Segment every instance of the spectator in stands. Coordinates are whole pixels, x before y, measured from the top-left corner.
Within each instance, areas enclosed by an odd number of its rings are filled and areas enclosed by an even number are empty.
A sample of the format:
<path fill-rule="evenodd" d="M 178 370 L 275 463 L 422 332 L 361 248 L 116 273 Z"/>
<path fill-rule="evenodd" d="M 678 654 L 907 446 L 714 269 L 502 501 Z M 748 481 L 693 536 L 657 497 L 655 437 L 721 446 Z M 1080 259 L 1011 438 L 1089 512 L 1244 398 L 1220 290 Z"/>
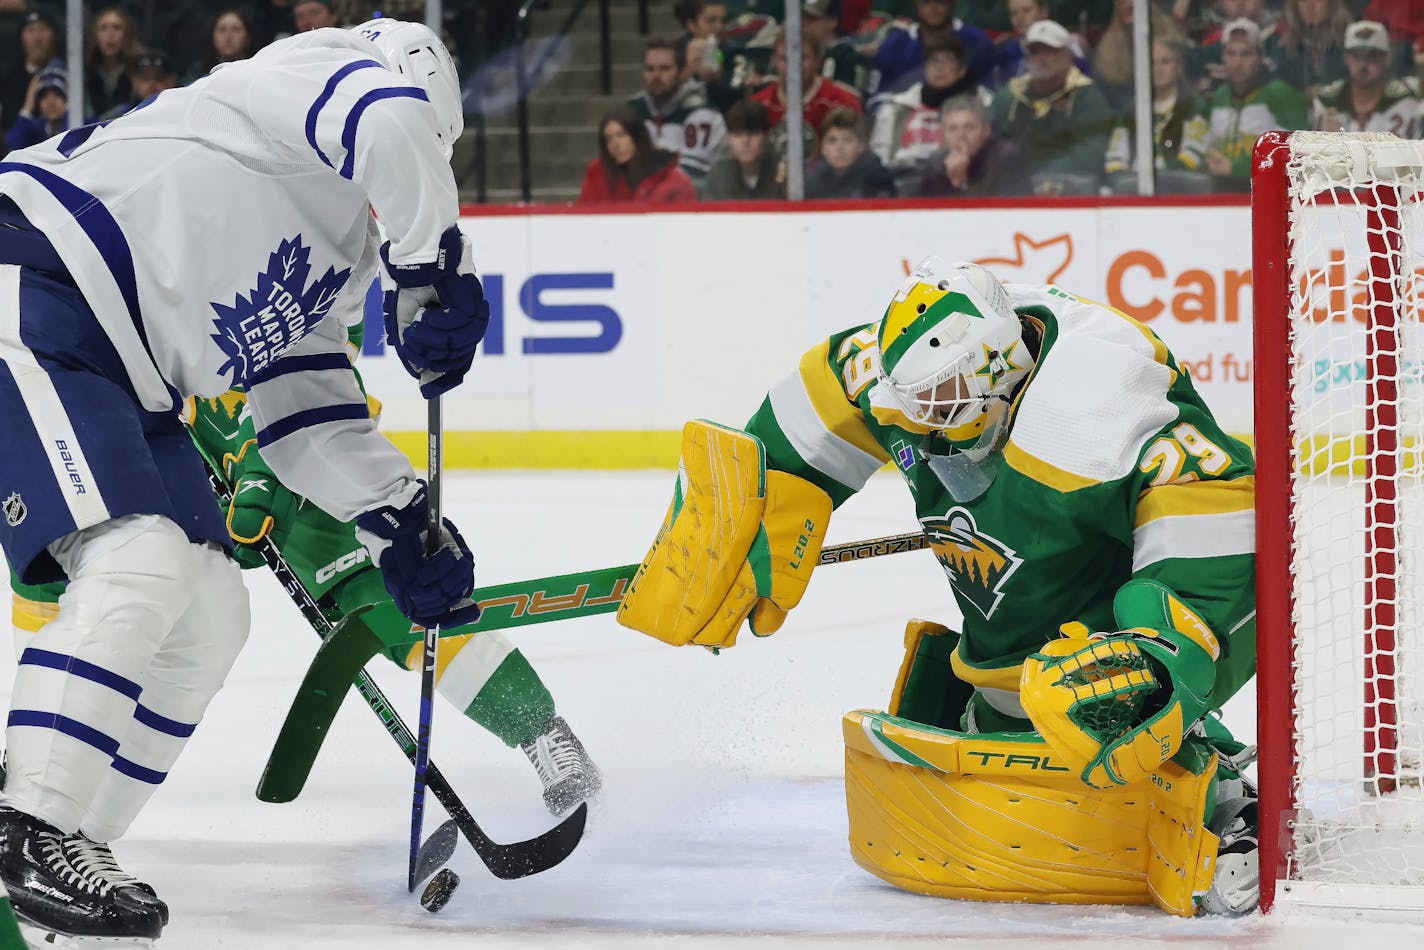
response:
<path fill-rule="evenodd" d="M 1007 12 L 1008 29 L 999 37 L 995 47 L 992 74 L 988 85 L 992 88 L 998 88 L 1027 71 L 1027 60 L 1023 37 L 1029 27 L 1035 22 L 1051 19 L 1048 0 L 1001 0 Z M 1090 67 L 1081 41 L 1076 34 L 1071 34 L 1071 43 L 1074 54 L 1074 64 L 1086 74 L 1090 74 Z M 983 26 L 977 19 L 971 21 Z"/>
<path fill-rule="evenodd" d="M 722 115 L 708 100 L 704 84 L 694 77 L 679 82 L 684 66 L 677 44 L 670 40 L 652 40 L 646 44 L 644 55 L 644 90 L 627 102 L 644 119 L 653 143 L 678 155 L 681 168 L 698 187 L 704 181 L 713 156 L 721 149 L 726 135 L 726 126 Z"/>
<path fill-rule="evenodd" d="M 293 35 L 296 31 L 293 13 L 293 0 L 257 0 L 248 11 L 249 23 L 252 29 L 253 40 L 252 49 L 258 50 L 278 39 Z M 491 8 L 504 8 L 507 4 L 492 4 Z M 482 41 L 487 37 L 481 36 Z"/>
<path fill-rule="evenodd" d="M 49 15 L 33 9 L 25 15 L 19 37 L 22 54 L 21 61 L 0 79 L 0 120 L 7 130 L 13 125 L 23 106 L 31 97 L 34 79 L 57 55 L 59 30 L 56 22 Z"/>
<path fill-rule="evenodd" d="M 751 200 L 775 200 L 784 198 L 784 165 L 778 162 L 770 146 L 770 122 L 768 110 L 763 104 L 750 100 L 740 100 L 726 114 L 727 150 L 713 161 L 701 194 L 702 201 Z"/>
<path fill-rule="evenodd" d="M 686 31 L 675 41 L 682 68 L 680 81 L 697 80 L 702 83 L 707 99 L 720 113 L 741 97 L 741 90 L 734 87 L 721 43 L 721 35 L 726 23 L 726 5 L 720 0 L 682 0 L 674 8 L 674 13 Z"/>
<path fill-rule="evenodd" d="M 106 113 L 120 103 L 127 101 L 131 93 L 130 71 L 139 47 L 135 26 L 126 13 L 117 7 L 110 7 L 100 11 L 90 23 L 85 43 L 84 74 L 86 97 L 85 110 L 97 114 Z"/>
<path fill-rule="evenodd" d="M 68 85 L 66 72 L 59 61 L 55 61 L 32 80 L 30 92 L 16 120 L 5 135 L 5 146 L 12 151 L 40 143 L 68 128 Z"/>
<path fill-rule="evenodd" d="M 993 46 L 987 34 L 977 26 L 954 17 L 952 0 L 915 0 L 916 22 L 907 28 L 891 30 L 874 55 L 874 67 L 868 87 L 869 98 L 901 91 L 919 78 L 918 72 L 923 60 L 922 47 L 927 42 L 938 42 L 950 35 L 957 35 L 964 47 L 970 75 L 981 84 L 990 78 L 993 62 Z"/>
<path fill-rule="evenodd" d="M 1279 26 L 1281 1 L 1275 0 L 1270 8 L 1265 7 L 1263 0 L 1215 0 L 1214 6 L 1208 10 L 1207 19 L 1209 28 L 1203 32 L 1200 48 L 1199 90 L 1205 96 L 1224 82 L 1224 68 L 1222 64 L 1223 45 L 1225 41 L 1224 28 L 1226 24 L 1243 19 L 1253 21 L 1260 29 L 1262 40 L 1263 63 L 1268 72 L 1274 69 L 1276 34 Z M 1344 0 L 1331 0 L 1338 3 Z"/>
<path fill-rule="evenodd" d="M 842 35 L 839 30 L 839 0 L 804 0 L 802 10 L 803 27 L 806 33 L 817 38 L 825 51 L 821 75 L 850 87 L 859 96 L 863 95 L 869 78 L 871 62 L 857 50 L 850 38 Z"/>
<path fill-rule="evenodd" d="M 169 64 L 168 58 L 160 51 L 150 51 L 140 50 L 136 56 L 131 76 L 132 88 L 130 99 L 117 105 L 107 113 L 99 116 L 100 120 L 107 121 L 118 117 L 134 109 L 146 99 L 178 84 L 178 77 Z"/>
<path fill-rule="evenodd" d="M 654 147 L 643 119 L 630 106 L 613 107 L 603 118 L 599 126 L 598 155 L 588 165 L 576 204 L 611 203 L 619 202 L 658 203 L 696 201 L 696 188 L 678 165 L 677 154 Z"/>
<path fill-rule="evenodd" d="M 1210 190 L 1202 168 L 1183 156 L 1182 144 L 1189 131 L 1201 136 L 1205 121 L 1199 114 L 1199 106 L 1186 79 L 1184 43 L 1155 38 L 1152 48 L 1151 68 L 1154 166 L 1158 173 L 1156 192 L 1193 191 Z M 1107 149 L 1105 170 L 1118 193 L 1137 194 L 1136 112 L 1134 100 L 1129 99 L 1123 114 L 1123 121 L 1114 130 Z M 1183 176 L 1200 175 L 1200 179 Z"/>
<path fill-rule="evenodd" d="M 802 117 L 807 161 L 820 150 L 820 136 L 827 117 L 839 108 L 847 108 L 854 113 L 862 113 L 860 99 L 850 87 L 822 77 L 820 67 L 824 51 L 813 35 L 802 33 Z M 786 95 L 782 92 L 786 74 L 786 38 L 785 34 L 777 38 L 771 61 L 779 79 L 761 88 L 752 98 L 765 106 L 772 119 L 772 148 L 784 158 L 786 153 Z"/>
<path fill-rule="evenodd" d="M 321 28 L 338 26 L 338 22 L 331 0 L 297 0 L 292 7 L 295 32 L 300 33 Z"/>
<path fill-rule="evenodd" d="M 1347 74 L 1343 56 L 1345 32 L 1353 18 L 1344 0 L 1286 0 L 1280 31 L 1275 47 L 1267 51 L 1275 62 L 1278 77 L 1308 93 L 1315 87 L 1345 78 Z"/>
<path fill-rule="evenodd" d="M 1212 176 L 1216 191 L 1249 192 L 1251 155 L 1255 141 L 1262 132 L 1275 129 L 1293 130 L 1306 128 L 1308 121 L 1306 101 L 1301 91 L 1279 79 L 1267 79 L 1263 64 L 1261 28 L 1251 20 L 1239 19 L 1225 25 L 1222 58 L 1225 81 L 1204 104 L 1202 114 L 1204 122 L 1189 129 L 1182 147 L 1182 158 L 1191 167 L 1205 166 Z"/>
<path fill-rule="evenodd" d="M 941 109 L 941 126 L 944 146 L 933 154 L 927 162 L 915 193 L 924 197 L 981 197 L 1008 194 L 1019 179 L 1016 173 L 1021 156 L 1017 147 L 995 134 L 986 107 L 976 95 L 952 97 Z"/>
<path fill-rule="evenodd" d="M 252 31 L 245 12 L 237 9 L 228 9 L 217 14 L 210 32 L 211 41 L 209 50 L 200 58 L 183 78 L 184 86 L 208 74 L 217 65 L 246 59 L 252 55 Z"/>
<path fill-rule="evenodd" d="M 897 94 L 875 111 L 869 147 L 890 170 L 896 181 L 897 193 L 911 194 L 923 176 L 924 164 L 931 154 L 943 145 L 940 109 L 949 98 L 960 95 L 980 96 L 986 105 L 992 99 L 967 73 L 963 47 L 955 36 L 924 46 L 923 80 L 901 93 Z"/>
<path fill-rule="evenodd" d="M 1132 96 L 1135 76 L 1133 30 L 1134 0 L 1114 0 L 1113 16 L 1094 53 L 1092 63 L 1092 77 L 1115 110 L 1121 110 Z M 1185 43 L 1186 37 L 1183 31 L 1168 14 L 1153 6 L 1150 15 L 1150 23 L 1153 40 L 1163 39 L 1173 43 Z"/>
<path fill-rule="evenodd" d="M 1312 112 L 1312 127 L 1318 131 L 1383 132 L 1414 139 L 1421 135 L 1421 103 L 1417 92 L 1404 80 L 1392 76 L 1393 49 L 1387 29 L 1380 23 L 1360 20 L 1347 28 L 1344 41 L 1344 57 L 1350 78 L 1335 81 L 1320 88 L 1315 96 Z"/>
<path fill-rule="evenodd" d="M 1114 121 L 1112 110 L 1100 89 L 1074 65 L 1069 32 L 1054 20 L 1043 20 L 1030 26 L 1025 36 L 1029 63 L 1028 73 L 1011 81 L 995 94 L 990 113 L 995 131 L 1023 152 L 1022 173 L 1036 194 L 1094 193 L 1102 171 L 1106 147 Z"/>
<path fill-rule="evenodd" d="M 194 25 L 207 22 L 208 6 L 206 0 L 119 0 L 115 4 L 125 11 L 134 25 L 142 49 L 163 49 L 180 75 L 201 55 L 208 40 L 206 31 Z"/>
<path fill-rule="evenodd" d="M 1417 0 L 1371 0 L 1361 13 L 1361 19 L 1366 19 L 1382 23 L 1389 29 L 1393 40 L 1417 44 L 1424 43 L 1424 5 Z"/>
<path fill-rule="evenodd" d="M 877 156 L 866 147 L 865 119 L 859 112 L 844 108 L 835 110 L 826 117 L 820 145 L 821 161 L 812 165 L 806 175 L 804 190 L 806 199 L 850 199 L 894 197 L 896 193 L 893 178 Z"/>
<path fill-rule="evenodd" d="M 803 117 L 808 138 L 813 138 L 815 147 L 807 153 L 808 157 L 818 148 L 824 123 L 829 115 L 838 108 L 845 108 L 858 114 L 864 112 L 859 97 L 847 86 L 820 76 L 824 50 L 814 36 L 802 33 L 802 59 Z M 781 126 L 779 138 L 785 135 L 783 124 L 787 110 L 783 87 L 788 71 L 785 36 L 781 35 L 776 42 L 772 59 L 773 67 L 778 79 L 757 92 L 753 98 L 767 107 L 774 130 Z"/>
<path fill-rule="evenodd" d="M 721 82 L 723 73 L 722 57 L 719 48 L 719 38 L 726 22 L 726 5 L 718 0 L 682 0 L 674 8 L 674 13 L 686 32 L 677 42 L 686 65 L 683 80 L 695 78 L 709 84 Z"/>

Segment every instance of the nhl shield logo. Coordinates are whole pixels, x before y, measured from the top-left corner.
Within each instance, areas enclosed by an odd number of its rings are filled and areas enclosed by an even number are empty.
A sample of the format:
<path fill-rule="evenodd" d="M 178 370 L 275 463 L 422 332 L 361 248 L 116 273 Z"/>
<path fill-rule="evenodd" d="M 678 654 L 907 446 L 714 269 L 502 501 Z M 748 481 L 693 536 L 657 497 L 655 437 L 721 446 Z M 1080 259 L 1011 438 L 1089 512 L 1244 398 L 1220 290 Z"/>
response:
<path fill-rule="evenodd" d="M 27 508 L 18 492 L 13 492 L 3 501 L 3 510 L 6 522 L 11 527 L 18 526 L 25 518 L 27 514 Z"/>

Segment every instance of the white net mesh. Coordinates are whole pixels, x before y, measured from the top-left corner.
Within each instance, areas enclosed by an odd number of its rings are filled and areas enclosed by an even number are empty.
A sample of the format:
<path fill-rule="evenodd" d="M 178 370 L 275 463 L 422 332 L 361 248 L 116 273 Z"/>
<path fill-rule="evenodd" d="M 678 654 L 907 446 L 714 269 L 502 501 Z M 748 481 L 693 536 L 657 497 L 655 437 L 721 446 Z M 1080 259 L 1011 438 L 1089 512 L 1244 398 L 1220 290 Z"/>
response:
<path fill-rule="evenodd" d="M 1296 823 L 1288 878 L 1305 884 L 1348 885 L 1360 904 L 1399 885 L 1424 888 L 1424 582 L 1424 482 L 1419 453 L 1424 445 L 1424 343 L 1419 307 L 1424 298 L 1424 144 L 1386 136 L 1298 133 L 1291 139 L 1290 227 L 1292 387 L 1291 436 L 1296 449 L 1292 494 L 1295 663 Z"/>

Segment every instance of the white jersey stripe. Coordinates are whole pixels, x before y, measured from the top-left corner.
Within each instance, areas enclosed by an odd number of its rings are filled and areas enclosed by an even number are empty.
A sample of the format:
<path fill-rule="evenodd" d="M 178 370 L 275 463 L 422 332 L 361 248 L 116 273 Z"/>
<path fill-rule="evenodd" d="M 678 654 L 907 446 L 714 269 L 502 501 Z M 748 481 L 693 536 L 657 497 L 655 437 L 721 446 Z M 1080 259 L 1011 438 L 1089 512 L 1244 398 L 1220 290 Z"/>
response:
<path fill-rule="evenodd" d="M 1159 518 L 1138 527 L 1134 532 L 1133 572 L 1168 558 L 1206 558 L 1242 554 L 1253 554 L 1255 550 L 1255 510 L 1219 514 L 1187 515 Z"/>
<path fill-rule="evenodd" d="M 514 648 L 509 640 L 497 632 L 490 631 L 477 634 L 453 657 L 445 668 L 438 682 L 438 690 L 445 698 L 462 711 L 466 710 Z"/>
<path fill-rule="evenodd" d="M 830 431 L 817 413 L 798 372 L 794 373 L 772 386 L 769 396 L 778 425 L 792 446 L 805 462 L 849 488 L 859 490 L 882 465 L 881 461 Z"/>
<path fill-rule="evenodd" d="M 70 421 L 51 379 L 20 337 L 20 266 L 0 264 L 0 356 L 12 374 L 29 414 L 31 422 L 40 438 L 60 492 L 65 500 L 76 527 L 85 528 L 107 521 L 111 517 Z"/>

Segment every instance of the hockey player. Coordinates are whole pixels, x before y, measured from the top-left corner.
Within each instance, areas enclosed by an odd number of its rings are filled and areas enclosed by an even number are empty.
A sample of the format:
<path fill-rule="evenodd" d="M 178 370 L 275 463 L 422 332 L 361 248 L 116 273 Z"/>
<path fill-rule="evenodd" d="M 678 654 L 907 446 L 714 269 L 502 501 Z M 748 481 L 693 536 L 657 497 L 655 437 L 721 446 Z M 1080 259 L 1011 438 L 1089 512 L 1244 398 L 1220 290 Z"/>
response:
<path fill-rule="evenodd" d="M 1220 429 L 1180 363 L 1152 331 L 1121 313 L 1051 286 L 1003 285 L 983 267 L 931 259 L 909 275 L 878 322 L 836 334 L 804 355 L 797 371 L 774 386 L 743 432 L 689 423 L 674 506 L 619 612 L 620 621 L 668 642 L 730 647 L 744 619 L 758 636 L 776 631 L 805 588 L 830 514 L 887 461 L 900 470 L 962 615 L 961 629 L 912 620 L 890 711 L 847 716 L 847 791 L 856 861 L 900 886 L 946 896 L 1058 902 L 1155 902 L 1176 913 L 1192 913 L 1197 903 L 1236 913 L 1255 905 L 1255 800 L 1234 769 L 1249 758 L 1211 715 L 1254 674 L 1254 481 L 1250 450 Z"/>
<path fill-rule="evenodd" d="M 0 391 L 0 495 L 5 498 L 0 536 L 6 558 L 26 584 L 69 580 L 54 621 L 19 660 L 6 734 L 9 769 L 0 803 L 0 872 L 18 914 L 36 939 L 142 946 L 160 936 L 168 911 L 151 888 L 120 869 L 107 843 L 121 836 L 173 765 L 245 640 L 249 618 L 245 588 L 196 452 L 177 415 L 183 399 L 244 388 L 263 455 L 284 483 L 339 520 L 351 520 L 399 610 L 414 623 L 448 626 L 473 620 L 473 562 L 467 546 L 447 520 L 433 553 L 426 554 L 427 492 L 403 456 L 378 434 L 343 353 L 347 327 L 360 319 L 365 289 L 381 264 L 392 343 L 428 398 L 455 387 L 467 372 L 489 316 L 468 243 L 456 226 L 458 207 L 448 157 L 463 126 L 458 77 L 440 41 L 423 26 L 378 19 L 353 31 L 321 30 L 279 42 L 108 124 L 79 128 L 0 162 Z M 374 209 L 389 240 L 383 244 L 372 217 Z"/>
<path fill-rule="evenodd" d="M 423 640 L 393 603 L 352 524 L 340 522 L 284 487 L 261 456 L 245 394 L 235 390 L 213 399 L 189 399 L 183 412 L 191 435 L 207 458 L 222 469 L 235 495 L 223 514 L 229 534 L 236 544 L 235 557 L 244 568 L 265 569 L 265 562 L 253 546 L 269 536 L 314 597 L 328 596 L 346 616 L 360 612 L 354 621 L 370 627 L 386 645 L 385 656 L 405 669 L 418 669 L 423 657 Z M 523 654 L 497 630 L 475 634 L 455 628 L 442 633 L 436 683 L 438 692 L 469 718 L 526 755 L 544 785 L 544 804 L 559 817 L 599 792 L 602 777 L 579 740 L 556 710 L 553 698 Z M 13 613 L 17 659 L 54 615 L 64 584 L 22 585 L 12 571 Z M 350 327 L 348 349 L 352 357 L 360 349 L 362 327 Z M 373 418 L 379 414 L 379 402 L 368 396 Z"/>

